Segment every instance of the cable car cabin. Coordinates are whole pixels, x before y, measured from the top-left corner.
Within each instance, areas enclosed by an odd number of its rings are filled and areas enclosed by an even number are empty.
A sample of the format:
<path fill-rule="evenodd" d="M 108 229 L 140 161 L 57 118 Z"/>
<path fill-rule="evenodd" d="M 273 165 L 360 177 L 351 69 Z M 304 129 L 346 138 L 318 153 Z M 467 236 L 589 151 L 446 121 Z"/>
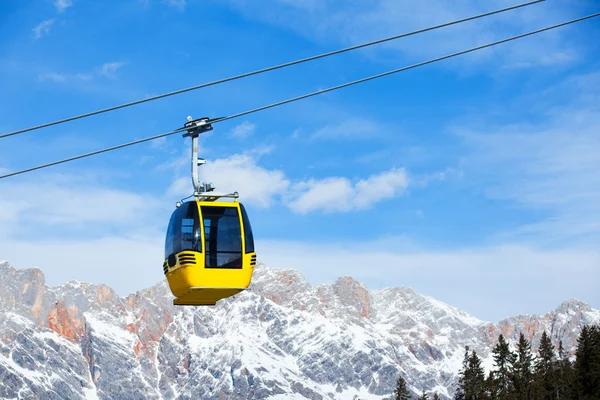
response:
<path fill-rule="evenodd" d="M 247 214 L 242 204 L 236 201 L 232 202 L 201 201 L 196 199 L 182 204 L 172 214 L 166 235 L 164 271 L 173 295 L 177 297 L 174 301 L 174 305 L 215 305 L 218 300 L 237 294 L 249 286 L 256 261 L 252 231 Z"/>

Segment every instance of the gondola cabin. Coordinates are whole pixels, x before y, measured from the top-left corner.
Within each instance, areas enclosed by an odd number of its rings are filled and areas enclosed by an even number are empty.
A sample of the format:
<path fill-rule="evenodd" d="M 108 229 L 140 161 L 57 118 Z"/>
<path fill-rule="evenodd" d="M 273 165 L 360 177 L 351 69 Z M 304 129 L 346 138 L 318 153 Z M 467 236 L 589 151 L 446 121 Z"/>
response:
<path fill-rule="evenodd" d="M 232 202 L 222 201 L 204 201 L 197 199 L 181 204 L 172 214 L 166 234 L 164 272 L 172 292 L 176 297 L 174 305 L 215 305 L 218 300 L 234 295 L 245 289 L 249 286 L 256 261 L 253 236 L 249 220 L 244 206 L 236 200 Z"/>

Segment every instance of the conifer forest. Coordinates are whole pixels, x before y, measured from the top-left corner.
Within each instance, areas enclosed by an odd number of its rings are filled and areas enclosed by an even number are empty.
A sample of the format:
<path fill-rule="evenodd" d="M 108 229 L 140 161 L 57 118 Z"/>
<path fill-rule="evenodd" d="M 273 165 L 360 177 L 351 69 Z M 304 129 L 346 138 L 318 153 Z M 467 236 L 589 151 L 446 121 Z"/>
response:
<path fill-rule="evenodd" d="M 530 343 L 521 332 L 515 349 L 511 348 L 508 341 L 501 334 L 493 350 L 494 368 L 486 374 L 480 358 L 475 351 L 466 346 L 462 367 L 459 373 L 459 382 L 454 396 L 454 400 L 600 400 L 600 326 L 584 326 L 579 336 L 575 355 L 567 356 L 560 342 L 556 349 L 547 333 L 543 333 L 537 351 L 533 351 Z M 412 399 L 403 377 L 399 377 L 392 400 Z M 438 393 L 423 391 L 418 399 L 423 400 L 440 398 Z"/>

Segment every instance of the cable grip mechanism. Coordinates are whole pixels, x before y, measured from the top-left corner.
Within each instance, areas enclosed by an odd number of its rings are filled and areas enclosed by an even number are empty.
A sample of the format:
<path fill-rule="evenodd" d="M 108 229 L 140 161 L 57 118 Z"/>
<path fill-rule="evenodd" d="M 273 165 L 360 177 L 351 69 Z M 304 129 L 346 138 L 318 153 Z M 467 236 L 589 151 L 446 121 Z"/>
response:
<path fill-rule="evenodd" d="M 182 137 L 192 137 L 192 152 L 191 156 L 192 162 L 192 181 L 194 189 L 193 197 L 199 197 L 201 193 L 213 192 L 214 188 L 212 183 L 204 183 L 200 184 L 199 177 L 199 167 L 207 162 L 206 160 L 198 157 L 199 145 L 198 136 L 213 129 L 210 118 L 206 117 L 194 120 L 189 115 L 187 118 L 188 122 L 184 126 L 188 131 Z"/>

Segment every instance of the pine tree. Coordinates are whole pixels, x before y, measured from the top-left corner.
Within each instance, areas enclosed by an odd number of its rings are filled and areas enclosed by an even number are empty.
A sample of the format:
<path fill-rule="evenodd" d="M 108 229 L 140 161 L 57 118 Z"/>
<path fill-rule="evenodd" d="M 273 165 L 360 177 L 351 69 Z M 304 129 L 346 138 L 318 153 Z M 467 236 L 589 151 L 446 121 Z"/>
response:
<path fill-rule="evenodd" d="M 583 400 L 600 398 L 600 328 L 595 326 L 584 326 L 578 339 L 578 344 L 576 352 L 575 370 L 577 377 L 577 390 L 580 398 Z"/>
<path fill-rule="evenodd" d="M 485 373 L 478 356 L 474 350 L 470 352 L 468 346 L 465 349 L 465 356 L 463 362 L 463 368 L 459 374 L 459 388 L 457 392 L 458 397 L 468 400 L 477 400 L 485 398 L 486 396 Z M 455 394 L 455 400 L 457 397 Z"/>
<path fill-rule="evenodd" d="M 498 397 L 496 381 L 494 378 L 494 372 L 490 371 L 487 378 L 485 382 L 485 388 L 487 396 L 490 399 L 497 399 Z"/>
<path fill-rule="evenodd" d="M 575 385 L 575 374 L 573 366 L 565 352 L 561 340 L 559 342 L 557 369 L 557 385 L 556 398 L 560 400 L 577 400 L 577 393 Z"/>
<path fill-rule="evenodd" d="M 429 400 L 429 396 L 428 395 L 425 391 L 426 390 L 423 390 L 421 395 L 418 398 L 418 400 Z"/>
<path fill-rule="evenodd" d="M 454 396 L 454 400 L 465 400 L 465 397 L 464 392 L 460 386 L 459 386 L 455 392 Z"/>
<path fill-rule="evenodd" d="M 433 400 L 441 400 L 439 394 L 436 392 L 435 391 L 433 398 Z"/>
<path fill-rule="evenodd" d="M 493 356 L 496 369 L 494 372 L 495 390 L 497 394 L 497 399 L 501 400 L 510 399 L 511 393 L 513 392 L 512 377 L 511 371 L 515 360 L 515 356 L 510 349 L 508 343 L 501 333 L 499 336 L 497 345 L 493 348 Z"/>
<path fill-rule="evenodd" d="M 557 366 L 554 348 L 549 337 L 545 330 L 541 337 L 537 360 L 535 364 L 537 398 L 544 400 L 555 400 L 556 398 L 558 376 L 556 372 Z"/>
<path fill-rule="evenodd" d="M 523 333 L 521 331 L 518 342 L 516 359 L 513 364 L 512 373 L 512 377 L 516 399 L 523 400 L 530 400 L 533 380 L 533 374 L 532 367 L 533 357 L 530 344 L 526 339 Z"/>
<path fill-rule="evenodd" d="M 485 372 L 481 364 L 481 361 L 475 351 L 472 351 L 471 355 L 469 359 L 469 373 L 470 383 L 469 392 L 466 396 L 466 400 L 477 400 L 484 399 L 486 394 L 485 379 Z M 467 393 L 465 390 L 465 394 Z"/>
<path fill-rule="evenodd" d="M 401 376 L 399 376 L 396 387 L 394 391 L 394 394 L 393 399 L 396 400 L 409 400 L 411 399 L 411 395 L 407 388 L 406 382 L 404 378 Z"/>
<path fill-rule="evenodd" d="M 468 369 L 470 353 L 469 352 L 469 346 L 465 346 L 465 353 L 462 364 L 462 368 L 459 372 L 459 376 L 458 385 L 457 389 L 455 393 L 454 400 L 465 400 L 465 391 L 464 393 L 465 385 L 465 373 Z"/>

